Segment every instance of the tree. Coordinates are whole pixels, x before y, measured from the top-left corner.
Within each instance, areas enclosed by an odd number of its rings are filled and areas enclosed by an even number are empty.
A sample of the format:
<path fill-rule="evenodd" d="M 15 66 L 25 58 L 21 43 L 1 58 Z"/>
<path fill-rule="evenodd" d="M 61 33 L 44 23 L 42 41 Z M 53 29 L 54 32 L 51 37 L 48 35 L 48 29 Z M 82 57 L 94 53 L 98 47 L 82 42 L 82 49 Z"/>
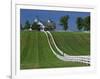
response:
<path fill-rule="evenodd" d="M 90 29 L 90 16 L 86 16 L 84 19 L 84 30 L 89 31 Z"/>
<path fill-rule="evenodd" d="M 81 17 L 78 17 L 76 21 L 77 26 L 78 30 L 82 30 L 84 25 L 83 20 Z"/>
<path fill-rule="evenodd" d="M 30 24 L 28 20 L 25 22 L 24 30 L 25 29 L 29 29 L 30 28 Z"/>
<path fill-rule="evenodd" d="M 52 31 L 53 30 L 56 28 L 56 24 L 51 20 L 48 21 L 50 22 L 46 22 L 45 25 L 46 26 L 45 29 L 46 30 Z"/>
<path fill-rule="evenodd" d="M 36 30 L 40 31 L 40 25 L 37 24 L 37 22 L 33 22 L 32 27 L 31 26 L 32 30 Z"/>
<path fill-rule="evenodd" d="M 24 28 L 21 23 L 20 25 L 20 30 L 23 30 Z"/>
<path fill-rule="evenodd" d="M 69 16 L 68 15 L 66 16 L 62 16 L 60 20 L 60 24 L 62 25 L 64 30 L 66 31 L 68 28 L 68 24 Z"/>

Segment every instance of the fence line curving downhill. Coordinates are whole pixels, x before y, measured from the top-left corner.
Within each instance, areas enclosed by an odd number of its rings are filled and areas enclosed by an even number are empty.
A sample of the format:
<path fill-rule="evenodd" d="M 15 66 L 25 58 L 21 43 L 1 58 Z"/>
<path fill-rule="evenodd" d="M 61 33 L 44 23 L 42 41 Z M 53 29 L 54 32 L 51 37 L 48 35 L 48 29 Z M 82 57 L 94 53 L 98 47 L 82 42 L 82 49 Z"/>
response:
<path fill-rule="evenodd" d="M 60 50 L 56 44 L 52 35 L 49 31 L 44 31 L 44 32 L 46 35 L 50 48 L 57 58 L 63 61 L 65 61 L 78 62 L 88 64 L 90 64 L 90 56 L 77 56 L 69 55 Z M 57 52 L 53 49 L 55 48 L 60 54 L 56 53 Z M 54 46 L 51 45 L 51 41 L 52 42 Z M 50 37 L 50 38 L 49 39 L 49 37 Z M 50 41 L 50 39 L 51 39 L 51 40 Z"/>

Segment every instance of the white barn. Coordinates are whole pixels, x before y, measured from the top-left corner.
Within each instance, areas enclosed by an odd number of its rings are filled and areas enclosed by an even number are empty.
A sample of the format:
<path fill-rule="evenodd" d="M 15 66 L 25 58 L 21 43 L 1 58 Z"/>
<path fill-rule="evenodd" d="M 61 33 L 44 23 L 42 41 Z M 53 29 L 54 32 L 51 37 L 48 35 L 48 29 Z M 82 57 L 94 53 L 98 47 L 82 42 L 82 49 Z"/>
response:
<path fill-rule="evenodd" d="M 40 24 L 40 30 L 41 32 L 45 31 L 46 26 L 44 25 L 46 24 L 42 24 L 44 23 L 39 20 L 40 19 L 35 18 L 33 22 L 36 22 L 39 26 Z M 32 25 L 30 25 L 29 31 L 32 31 L 32 27 L 31 29 Z M 49 20 L 45 23 L 51 23 L 51 21 Z"/>
<path fill-rule="evenodd" d="M 36 18 L 34 20 L 35 23 L 36 21 L 39 26 L 40 24 L 40 31 L 44 31 L 45 27 L 45 25 L 40 21 Z"/>

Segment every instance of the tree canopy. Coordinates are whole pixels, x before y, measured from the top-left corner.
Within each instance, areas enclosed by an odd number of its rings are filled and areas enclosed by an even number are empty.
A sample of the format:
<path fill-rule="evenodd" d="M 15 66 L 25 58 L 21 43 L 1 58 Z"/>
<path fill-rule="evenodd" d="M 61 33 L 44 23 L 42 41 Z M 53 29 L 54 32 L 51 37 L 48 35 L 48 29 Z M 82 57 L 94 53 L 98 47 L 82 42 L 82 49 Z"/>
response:
<path fill-rule="evenodd" d="M 53 30 L 56 28 L 56 25 L 51 19 L 50 22 L 46 22 L 45 25 L 46 26 L 45 29 L 46 30 L 52 31 Z"/>
<path fill-rule="evenodd" d="M 30 27 L 30 22 L 27 20 L 25 23 L 24 29 L 29 29 Z"/>
<path fill-rule="evenodd" d="M 36 30 L 40 31 L 40 24 L 39 26 L 37 22 L 33 22 L 32 27 L 31 26 L 32 30 Z"/>
<path fill-rule="evenodd" d="M 90 29 L 90 16 L 88 16 L 84 18 L 84 30 L 85 30 L 89 31 Z"/>
<path fill-rule="evenodd" d="M 83 23 L 83 19 L 81 17 L 77 17 L 76 24 L 77 24 L 77 28 L 80 30 L 82 30 L 83 26 L 84 26 Z"/>
<path fill-rule="evenodd" d="M 67 14 L 66 16 L 62 16 L 60 19 L 60 24 L 64 27 L 62 28 L 66 31 L 68 28 L 68 24 L 69 16 Z"/>
<path fill-rule="evenodd" d="M 81 17 L 77 17 L 77 21 L 76 22 L 78 30 L 82 30 L 83 29 L 85 31 L 89 31 L 90 29 L 90 16 L 87 16 L 83 18 Z"/>

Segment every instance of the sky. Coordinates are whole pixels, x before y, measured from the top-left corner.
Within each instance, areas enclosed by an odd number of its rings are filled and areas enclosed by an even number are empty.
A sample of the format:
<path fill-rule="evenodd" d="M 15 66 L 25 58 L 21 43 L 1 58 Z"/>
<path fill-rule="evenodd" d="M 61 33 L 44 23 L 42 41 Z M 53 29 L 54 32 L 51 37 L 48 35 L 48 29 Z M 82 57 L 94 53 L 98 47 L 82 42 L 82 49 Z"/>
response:
<path fill-rule="evenodd" d="M 25 23 L 28 19 L 31 24 L 37 16 L 40 20 L 44 21 L 48 21 L 46 20 L 50 19 L 56 23 L 56 30 L 62 30 L 63 28 L 64 27 L 60 25 L 60 21 L 59 21 L 62 16 L 64 16 L 68 15 L 69 16 L 69 20 L 68 24 L 69 22 L 68 26 L 69 26 L 68 30 L 71 31 L 77 31 L 78 29 L 77 28 L 76 21 L 77 17 L 82 17 L 83 18 L 87 16 L 90 16 L 90 12 L 81 12 L 77 11 L 79 12 L 71 11 L 58 11 L 46 10 L 42 10 L 28 9 L 20 9 L 20 23 L 24 26 Z"/>

